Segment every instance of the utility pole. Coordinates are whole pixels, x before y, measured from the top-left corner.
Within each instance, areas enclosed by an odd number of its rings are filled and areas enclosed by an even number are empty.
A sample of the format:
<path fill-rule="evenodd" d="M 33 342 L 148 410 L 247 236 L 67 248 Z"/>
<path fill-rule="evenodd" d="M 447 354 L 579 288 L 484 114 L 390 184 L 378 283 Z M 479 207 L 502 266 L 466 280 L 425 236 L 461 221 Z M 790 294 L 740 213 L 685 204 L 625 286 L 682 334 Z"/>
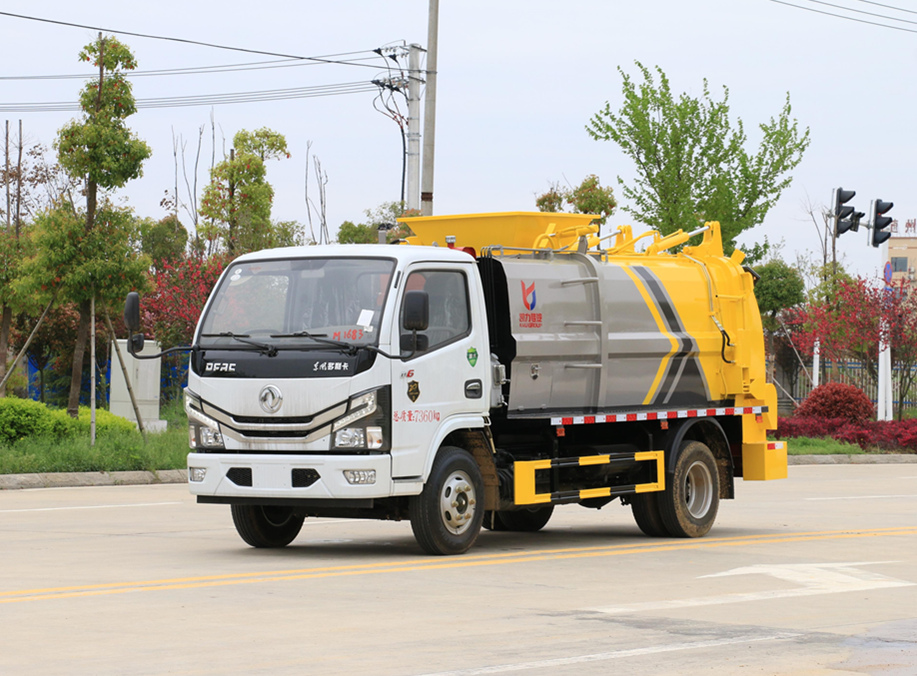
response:
<path fill-rule="evenodd" d="M 433 215 L 434 155 L 436 94 L 437 60 L 438 22 L 439 0 L 430 0 L 429 4 L 426 73 L 426 84 L 424 104 L 423 143 L 421 202 L 421 211 L 423 216 Z"/>
<path fill-rule="evenodd" d="M 407 183 L 406 208 L 410 210 L 420 210 L 420 89 L 423 82 L 420 70 L 420 54 L 423 47 L 412 43 L 409 48 L 408 81 L 408 121 L 407 144 Z"/>

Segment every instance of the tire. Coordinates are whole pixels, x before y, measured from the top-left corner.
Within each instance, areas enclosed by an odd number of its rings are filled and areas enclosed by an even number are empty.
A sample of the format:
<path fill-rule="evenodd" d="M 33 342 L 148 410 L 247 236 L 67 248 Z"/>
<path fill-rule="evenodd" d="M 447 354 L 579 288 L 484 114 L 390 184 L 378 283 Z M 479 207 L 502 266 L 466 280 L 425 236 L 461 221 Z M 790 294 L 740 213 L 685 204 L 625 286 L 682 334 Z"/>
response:
<path fill-rule="evenodd" d="M 664 492 L 659 494 L 660 515 L 667 531 L 672 537 L 701 537 L 709 531 L 715 521 L 719 502 L 719 474 L 714 456 L 706 445 L 697 441 L 686 441 L 682 446 L 674 467 L 674 476 Z"/>
<path fill-rule="evenodd" d="M 508 511 L 502 511 L 497 513 L 497 519 L 502 522 L 506 531 L 525 532 L 536 532 L 540 530 L 549 522 L 554 510 L 554 505 L 547 505 L 518 510 Z"/>
<path fill-rule="evenodd" d="M 237 531 L 243 540 L 252 547 L 261 548 L 277 548 L 286 546 L 296 538 L 302 527 L 305 517 L 294 513 L 293 508 L 257 505 L 235 505 L 231 506 L 232 518 Z"/>
<path fill-rule="evenodd" d="M 662 519 L 660 511 L 658 492 L 636 494 L 631 497 L 631 506 L 633 515 L 638 526 L 643 533 L 651 537 L 668 537 L 669 533 Z"/>
<path fill-rule="evenodd" d="M 430 475 L 421 494 L 412 498 L 408 507 L 413 532 L 418 543 L 425 552 L 436 555 L 453 555 L 465 553 L 475 542 L 480 532 L 485 511 L 483 507 L 484 484 L 479 467 L 470 454 L 458 447 L 442 447 L 435 458 Z"/>

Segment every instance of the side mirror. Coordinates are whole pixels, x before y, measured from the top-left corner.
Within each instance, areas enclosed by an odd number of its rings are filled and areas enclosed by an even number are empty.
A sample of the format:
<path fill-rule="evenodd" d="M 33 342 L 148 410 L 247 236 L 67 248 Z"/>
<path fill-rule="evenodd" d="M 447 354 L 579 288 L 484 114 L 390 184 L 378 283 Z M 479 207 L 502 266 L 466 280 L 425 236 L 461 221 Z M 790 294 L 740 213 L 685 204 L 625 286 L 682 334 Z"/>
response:
<path fill-rule="evenodd" d="M 137 333 L 140 329 L 140 298 L 138 292 L 129 292 L 126 297 L 123 317 L 125 325 L 131 333 Z"/>
<path fill-rule="evenodd" d="M 428 328 L 429 320 L 429 295 L 424 291 L 405 291 L 402 319 L 402 328 L 407 331 L 423 331 Z"/>
<path fill-rule="evenodd" d="M 143 350 L 145 339 L 144 335 L 141 333 L 131 333 L 128 344 L 128 351 L 133 355 L 139 353 Z"/>
<path fill-rule="evenodd" d="M 402 353 L 408 353 L 410 357 L 417 353 L 422 353 L 427 351 L 429 346 L 429 341 L 426 335 L 410 334 L 402 334 L 400 338 L 400 349 Z"/>

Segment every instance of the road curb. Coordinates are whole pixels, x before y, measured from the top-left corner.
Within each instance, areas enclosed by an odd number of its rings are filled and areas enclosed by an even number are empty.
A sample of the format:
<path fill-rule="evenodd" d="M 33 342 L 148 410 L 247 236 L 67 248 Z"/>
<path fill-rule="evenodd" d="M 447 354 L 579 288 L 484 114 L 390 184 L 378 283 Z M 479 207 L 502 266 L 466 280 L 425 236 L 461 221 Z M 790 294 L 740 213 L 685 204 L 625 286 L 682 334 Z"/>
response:
<path fill-rule="evenodd" d="M 187 471 L 183 470 L 142 471 L 104 472 L 88 472 L 17 474 L 0 475 L 0 490 L 95 486 L 114 486 L 187 483 Z"/>
<path fill-rule="evenodd" d="M 861 454 L 845 455 L 808 455 L 788 456 L 789 465 L 815 465 L 838 464 L 917 464 L 917 454 Z"/>
<path fill-rule="evenodd" d="M 15 474 L 0 475 L 0 490 L 32 489 L 43 488 L 169 484 L 187 483 L 187 472 L 183 469 L 178 470 L 105 472 Z M 856 455 L 801 455 L 788 457 L 788 465 L 884 464 L 917 464 L 917 454 L 858 454 Z"/>

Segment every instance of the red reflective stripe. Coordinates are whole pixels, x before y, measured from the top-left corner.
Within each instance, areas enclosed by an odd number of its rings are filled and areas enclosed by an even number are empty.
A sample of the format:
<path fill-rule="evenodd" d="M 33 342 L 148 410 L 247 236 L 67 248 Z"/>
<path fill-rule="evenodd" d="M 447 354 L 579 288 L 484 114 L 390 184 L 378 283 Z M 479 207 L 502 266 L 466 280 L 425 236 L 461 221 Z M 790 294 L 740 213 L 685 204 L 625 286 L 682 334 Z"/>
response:
<path fill-rule="evenodd" d="M 636 414 L 627 414 L 626 416 L 626 420 L 629 421 L 636 421 L 637 417 Z"/>
<path fill-rule="evenodd" d="M 690 417 L 697 417 L 698 411 L 694 410 L 688 410 L 687 412 L 687 416 Z"/>
<path fill-rule="evenodd" d="M 585 417 L 584 418 L 584 424 L 594 424 L 595 422 L 595 417 L 593 416 L 587 416 Z"/>
<path fill-rule="evenodd" d="M 745 407 L 743 410 L 743 414 L 752 414 L 753 412 L 753 407 Z"/>
<path fill-rule="evenodd" d="M 707 409 L 706 414 L 708 416 L 715 416 L 716 414 L 716 409 Z"/>
<path fill-rule="evenodd" d="M 651 413 L 647 413 L 647 420 L 657 420 L 658 413 L 654 412 L 649 412 Z"/>
<path fill-rule="evenodd" d="M 725 414 L 729 416 L 731 416 L 735 415 L 735 408 L 726 408 L 725 410 Z"/>
<path fill-rule="evenodd" d="M 566 418 L 566 417 L 561 419 L 561 424 L 566 425 L 572 425 L 573 423 L 573 419 L 572 417 Z"/>
<path fill-rule="evenodd" d="M 670 411 L 666 413 L 666 417 L 669 419 L 673 419 L 677 418 L 677 411 Z"/>

